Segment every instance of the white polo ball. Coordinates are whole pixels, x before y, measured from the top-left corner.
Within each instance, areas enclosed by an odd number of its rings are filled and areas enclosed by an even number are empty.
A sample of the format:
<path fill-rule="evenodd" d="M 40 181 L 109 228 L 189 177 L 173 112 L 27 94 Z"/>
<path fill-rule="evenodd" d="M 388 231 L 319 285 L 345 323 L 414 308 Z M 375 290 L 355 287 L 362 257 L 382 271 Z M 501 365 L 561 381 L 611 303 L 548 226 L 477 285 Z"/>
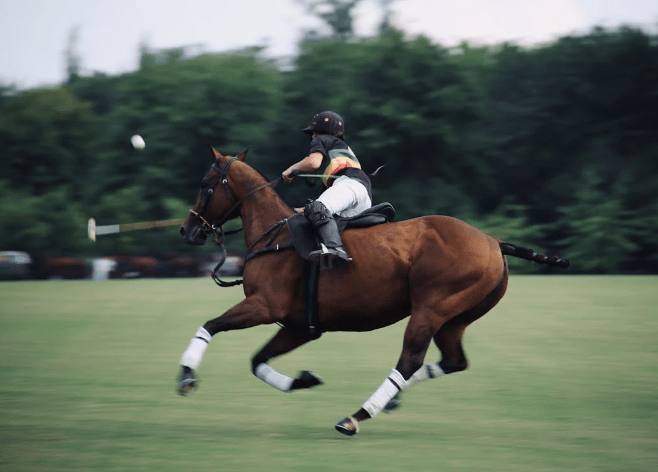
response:
<path fill-rule="evenodd" d="M 141 150 L 145 148 L 146 144 L 143 138 L 139 135 L 135 135 L 131 137 L 131 142 L 134 148 L 140 150 Z"/>

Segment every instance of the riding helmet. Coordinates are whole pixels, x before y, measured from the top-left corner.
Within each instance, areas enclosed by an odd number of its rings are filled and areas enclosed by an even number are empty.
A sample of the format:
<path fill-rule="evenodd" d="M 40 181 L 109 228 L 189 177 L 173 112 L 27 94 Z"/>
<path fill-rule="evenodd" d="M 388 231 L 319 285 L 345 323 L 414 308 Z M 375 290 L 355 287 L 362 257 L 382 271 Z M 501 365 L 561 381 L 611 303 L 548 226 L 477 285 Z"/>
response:
<path fill-rule="evenodd" d="M 344 120 L 337 113 L 330 111 L 324 111 L 315 115 L 312 120 L 310 125 L 302 130 L 304 133 L 311 134 L 314 132 L 329 134 L 339 137 L 342 137 L 345 131 Z"/>

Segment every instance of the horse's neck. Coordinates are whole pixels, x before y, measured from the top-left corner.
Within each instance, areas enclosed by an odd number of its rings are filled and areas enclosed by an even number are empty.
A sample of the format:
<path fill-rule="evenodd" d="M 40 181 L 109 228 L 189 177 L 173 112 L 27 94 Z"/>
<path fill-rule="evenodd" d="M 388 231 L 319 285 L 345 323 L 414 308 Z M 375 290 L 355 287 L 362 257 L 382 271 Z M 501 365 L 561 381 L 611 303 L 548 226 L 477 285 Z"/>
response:
<path fill-rule="evenodd" d="M 274 225 L 293 213 L 289 206 L 284 203 L 272 188 L 267 187 L 246 199 L 242 204 L 241 214 L 244 231 L 245 241 L 248 246 Z"/>

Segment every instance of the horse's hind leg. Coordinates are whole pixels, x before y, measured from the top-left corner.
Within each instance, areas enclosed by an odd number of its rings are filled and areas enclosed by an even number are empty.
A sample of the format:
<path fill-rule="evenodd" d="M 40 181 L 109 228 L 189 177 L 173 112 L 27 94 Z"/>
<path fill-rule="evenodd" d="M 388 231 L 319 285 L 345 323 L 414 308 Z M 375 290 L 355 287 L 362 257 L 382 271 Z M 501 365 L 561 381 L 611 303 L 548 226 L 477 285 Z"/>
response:
<path fill-rule="evenodd" d="M 466 370 L 468 366 L 468 362 L 463 349 L 462 340 L 466 327 L 490 311 L 502 298 L 506 292 L 508 280 L 507 266 L 505 266 L 503 276 L 497 285 L 479 304 L 455 317 L 448 322 L 444 324 L 434 337 L 434 341 L 441 352 L 442 356 L 441 361 L 433 365 L 437 367 L 443 375 Z"/>
<path fill-rule="evenodd" d="M 402 355 L 392 374 L 366 402 L 356 414 L 339 422 L 335 427 L 339 432 L 348 435 L 355 435 L 359 429 L 359 422 L 372 417 L 381 411 L 392 407 L 391 401 L 395 402 L 400 392 L 421 381 L 464 370 L 468 365 L 461 343 L 464 331 L 468 325 L 490 311 L 499 301 L 506 291 L 508 274 L 506 264 L 502 276 L 496 287 L 475 306 L 455 316 L 448 316 L 449 320 L 432 332 L 430 317 L 418 314 L 411 319 L 406 331 Z M 443 357 L 439 363 L 422 366 L 422 362 L 432 337 L 440 350 Z"/>
<path fill-rule="evenodd" d="M 282 328 L 277 333 L 252 359 L 252 371 L 255 376 L 277 389 L 284 392 L 289 392 L 293 390 L 312 387 L 323 383 L 321 378 L 315 373 L 308 371 L 302 371 L 297 379 L 294 379 L 278 372 L 266 363 L 271 359 L 289 352 L 306 343 L 319 337 L 318 335 L 313 335 L 309 333 L 297 332 L 287 328 Z"/>
<path fill-rule="evenodd" d="M 405 333 L 402 353 L 395 369 L 375 393 L 364 403 L 362 407 L 353 417 L 344 419 L 336 425 L 336 429 L 345 434 L 352 435 L 358 431 L 358 422 L 373 417 L 383 410 L 389 410 L 395 408 L 400 392 L 421 381 L 442 376 L 454 372 L 467 369 L 467 361 L 460 343 L 466 326 L 487 312 L 500 300 L 506 286 L 506 275 L 496 287 L 477 305 L 471 309 L 454 316 L 449 315 L 439 308 L 430 308 L 418 309 L 411 317 Z M 423 366 L 425 355 L 432 339 L 437 343 L 444 357 L 441 362 Z M 443 312 L 442 316 L 436 315 Z"/>
<path fill-rule="evenodd" d="M 336 430 L 350 436 L 356 434 L 359 430 L 359 423 L 380 413 L 399 392 L 406 387 L 406 382 L 421 366 L 427 350 L 434 334 L 439 330 L 435 323 L 440 323 L 431 309 L 419 310 L 412 315 L 405 332 L 402 353 L 397 365 L 379 388 L 365 401 L 360 410 L 351 417 L 345 418 L 335 425 Z"/>
<path fill-rule="evenodd" d="M 405 389 L 423 381 L 466 370 L 469 365 L 463 349 L 462 342 L 463 335 L 467 326 L 491 310 L 500 300 L 506 292 L 507 284 L 507 267 L 504 274 L 497 286 L 476 306 L 456 316 L 444 324 L 434 336 L 434 341 L 441 353 L 442 359 L 438 362 L 426 365 L 417 370 L 407 382 Z"/>
<path fill-rule="evenodd" d="M 419 383 L 428 380 L 441 377 L 451 373 L 466 370 L 468 363 L 461 344 L 462 336 L 467 325 L 464 325 L 454 322 L 454 318 L 443 325 L 434 337 L 434 341 L 439 348 L 442 354 L 442 360 L 434 363 L 424 365 L 420 368 L 409 378 L 404 386 L 404 391 Z M 384 411 L 389 412 L 399 407 L 401 403 L 401 390 L 385 405 Z"/>

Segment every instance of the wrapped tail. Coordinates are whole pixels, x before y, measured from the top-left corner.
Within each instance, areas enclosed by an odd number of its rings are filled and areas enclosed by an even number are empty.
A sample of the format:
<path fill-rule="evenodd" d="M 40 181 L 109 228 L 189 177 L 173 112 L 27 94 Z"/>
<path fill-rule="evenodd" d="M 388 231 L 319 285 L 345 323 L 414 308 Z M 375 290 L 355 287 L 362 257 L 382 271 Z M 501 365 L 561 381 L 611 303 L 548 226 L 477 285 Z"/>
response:
<path fill-rule="evenodd" d="M 543 254 L 537 254 L 533 249 L 521 247 L 510 243 L 500 242 L 500 247 L 503 254 L 536 262 L 542 264 L 546 264 L 553 267 L 559 267 L 566 268 L 570 266 L 570 262 L 566 259 L 561 259 L 558 255 L 549 257 Z"/>

